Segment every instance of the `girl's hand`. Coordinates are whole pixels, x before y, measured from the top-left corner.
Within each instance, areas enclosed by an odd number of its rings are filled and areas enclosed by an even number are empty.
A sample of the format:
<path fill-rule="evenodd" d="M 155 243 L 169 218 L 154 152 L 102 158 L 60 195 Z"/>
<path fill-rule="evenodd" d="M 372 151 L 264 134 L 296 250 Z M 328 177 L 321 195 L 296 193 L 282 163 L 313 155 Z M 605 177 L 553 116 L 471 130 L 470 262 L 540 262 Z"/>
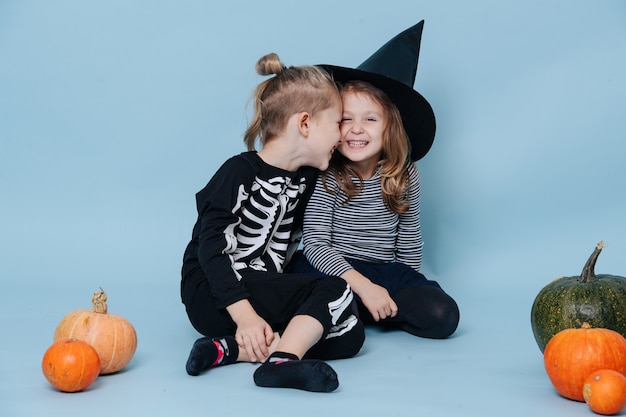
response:
<path fill-rule="evenodd" d="M 366 277 L 354 269 L 350 269 L 340 276 L 348 282 L 355 294 L 359 296 L 364 305 L 368 310 L 376 322 L 386 318 L 397 316 L 398 307 L 389 294 L 387 290 L 383 287 L 373 283 Z"/>
<path fill-rule="evenodd" d="M 268 357 L 270 353 L 269 347 L 274 340 L 275 335 L 271 327 L 268 323 L 255 312 L 249 301 L 244 299 L 232 304 L 226 308 L 237 326 L 235 337 L 240 349 L 244 349 L 247 353 L 248 359 L 252 362 L 264 362 Z"/>
<path fill-rule="evenodd" d="M 395 317 L 398 311 L 398 307 L 385 288 L 376 284 L 370 282 L 369 284 L 362 287 L 358 295 L 365 306 L 373 317 L 376 322 L 386 318 Z"/>

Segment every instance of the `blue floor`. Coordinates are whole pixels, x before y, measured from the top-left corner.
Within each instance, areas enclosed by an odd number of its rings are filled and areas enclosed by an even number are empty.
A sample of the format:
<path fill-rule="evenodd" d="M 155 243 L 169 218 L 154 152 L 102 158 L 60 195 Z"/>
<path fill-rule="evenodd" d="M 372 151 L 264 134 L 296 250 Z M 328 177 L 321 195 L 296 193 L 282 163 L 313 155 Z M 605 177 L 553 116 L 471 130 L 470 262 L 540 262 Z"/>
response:
<path fill-rule="evenodd" d="M 402 332 L 369 329 L 365 346 L 356 358 L 330 362 L 339 375 L 340 387 L 334 393 L 322 394 L 294 390 L 260 388 L 253 385 L 252 374 L 256 365 L 243 363 L 214 369 L 197 377 L 188 376 L 183 368 L 187 353 L 197 335 L 186 321 L 182 307 L 174 297 L 175 285 L 155 285 L 141 288 L 119 284 L 108 290 L 110 313 L 123 308 L 123 315 L 135 324 L 139 342 L 135 356 L 126 369 L 119 373 L 100 377 L 84 392 L 69 394 L 55 391 L 42 376 L 40 362 L 45 348 L 50 344 L 55 327 L 68 305 L 87 306 L 90 294 L 80 294 L 77 288 L 49 285 L 27 294 L 24 288 L 3 286 L 3 294 L 20 292 L 20 297 L 7 297 L 0 310 L 5 336 L 2 343 L 3 362 L 0 383 L 0 408 L 3 416 L 61 415 L 66 416 L 112 416 L 244 415 L 277 416 L 310 415 L 417 416 L 588 416 L 591 412 L 585 404 L 564 399 L 554 391 L 543 369 L 542 356 L 533 339 L 528 318 L 532 294 L 504 294 L 479 296 L 467 293 L 458 297 L 463 312 L 460 327 L 452 338 L 445 340 L 420 339 Z"/>

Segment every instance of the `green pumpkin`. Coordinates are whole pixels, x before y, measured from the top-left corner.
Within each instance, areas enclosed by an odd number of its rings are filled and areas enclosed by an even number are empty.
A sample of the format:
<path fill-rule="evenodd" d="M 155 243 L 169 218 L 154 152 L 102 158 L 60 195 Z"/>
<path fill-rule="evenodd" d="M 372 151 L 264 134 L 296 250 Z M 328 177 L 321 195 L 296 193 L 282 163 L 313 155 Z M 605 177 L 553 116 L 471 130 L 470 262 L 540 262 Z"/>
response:
<path fill-rule="evenodd" d="M 595 328 L 606 328 L 616 331 L 626 337 L 626 277 L 603 274 L 595 275 L 594 270 L 595 264 L 604 242 L 600 242 L 586 263 L 580 276 L 575 276 L 558 278 L 547 285 L 541 290 L 534 301 L 531 312 L 531 323 L 534 336 L 539 348 L 543 352 L 548 341 L 559 331 L 569 328 L 580 328 L 585 321 Z"/>

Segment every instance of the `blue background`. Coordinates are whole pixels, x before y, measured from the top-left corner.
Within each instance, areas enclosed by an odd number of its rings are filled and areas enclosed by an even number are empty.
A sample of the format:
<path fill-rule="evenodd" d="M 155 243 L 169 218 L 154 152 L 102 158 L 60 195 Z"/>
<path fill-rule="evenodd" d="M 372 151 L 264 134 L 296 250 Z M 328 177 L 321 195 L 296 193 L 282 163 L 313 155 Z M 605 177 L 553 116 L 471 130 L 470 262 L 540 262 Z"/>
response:
<path fill-rule="evenodd" d="M 591 415 L 585 405 L 559 398 L 550 385 L 530 328 L 530 307 L 537 292 L 558 275 L 578 275 L 598 240 L 606 242 L 595 271 L 626 276 L 625 165 L 626 51 L 626 2 L 620 0 L 490 1 L 320 1 L 305 3 L 285 1 L 33 1 L 1 0 L 0 5 L 0 323 L 3 335 L 0 345 L 0 413 L 9 416 L 53 414 L 91 415 L 175 415 L 242 411 L 238 414 L 294 415 L 294 407 L 325 415 L 464 415 Z M 250 114 L 245 104 L 260 78 L 253 70 L 258 57 L 276 51 L 287 65 L 330 64 L 356 67 L 386 41 L 423 18 L 425 25 L 415 88 L 429 100 L 437 115 L 438 131 L 432 150 L 419 164 L 423 183 L 424 274 L 439 281 L 458 301 L 463 315 L 457 335 L 446 341 L 423 340 L 401 333 L 369 332 L 366 346 L 357 358 L 333 363 L 342 384 L 338 392 L 328 395 L 256 388 L 252 382 L 252 364 L 221 368 L 195 379 L 184 374 L 184 362 L 196 334 L 188 323 L 178 293 L 180 262 L 195 219 L 194 195 L 226 158 L 245 149 L 241 138 Z M 59 394 L 46 383 L 38 367 L 58 322 L 68 311 L 89 306 L 92 292 L 101 286 L 109 293 L 109 310 L 133 321 L 140 339 L 136 356 L 124 373 L 99 378 L 89 391 L 74 395 Z"/>

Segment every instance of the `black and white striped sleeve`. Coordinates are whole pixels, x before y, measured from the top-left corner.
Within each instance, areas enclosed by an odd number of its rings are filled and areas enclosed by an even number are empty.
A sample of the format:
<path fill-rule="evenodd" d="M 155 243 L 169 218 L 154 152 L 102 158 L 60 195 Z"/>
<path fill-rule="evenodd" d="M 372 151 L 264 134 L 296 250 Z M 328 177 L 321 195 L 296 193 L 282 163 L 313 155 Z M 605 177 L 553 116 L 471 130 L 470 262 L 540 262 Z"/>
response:
<path fill-rule="evenodd" d="M 331 193 L 326 190 L 320 177 L 317 182 L 315 189 L 308 203 L 305 211 L 303 229 L 303 235 L 304 253 L 310 263 L 318 270 L 328 275 L 340 276 L 347 271 L 352 268 L 342 255 L 334 249 L 332 243 L 333 235 L 332 231 L 335 211 L 338 197 L 335 193 Z M 334 181 L 329 174 L 328 181 L 331 190 L 334 186 Z"/>
<path fill-rule="evenodd" d="M 408 211 L 399 216 L 398 233 L 396 243 L 396 261 L 410 266 L 417 271 L 420 269 L 422 260 L 423 238 L 422 238 L 420 222 L 420 199 L 421 193 L 419 172 L 414 164 L 409 169 L 409 174 L 410 186 L 409 191 L 410 207 Z"/>

